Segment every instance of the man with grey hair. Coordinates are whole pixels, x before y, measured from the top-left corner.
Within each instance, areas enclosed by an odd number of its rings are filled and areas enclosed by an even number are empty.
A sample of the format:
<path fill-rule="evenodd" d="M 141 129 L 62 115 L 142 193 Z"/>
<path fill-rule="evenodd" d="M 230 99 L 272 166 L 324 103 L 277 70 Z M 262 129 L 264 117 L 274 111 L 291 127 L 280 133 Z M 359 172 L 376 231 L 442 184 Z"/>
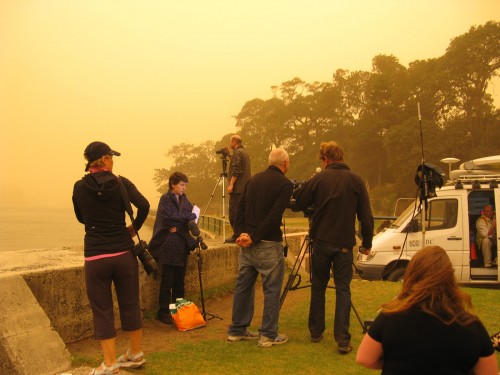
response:
<path fill-rule="evenodd" d="M 282 215 L 289 203 L 293 189 L 293 184 L 285 176 L 289 166 L 288 154 L 283 148 L 278 148 L 271 151 L 269 158 L 269 166 L 266 170 L 251 177 L 245 188 L 244 193 L 240 200 L 236 214 L 235 232 L 238 236 L 236 242 L 240 246 L 239 263 L 239 268 L 233 302 L 232 323 L 229 328 L 227 340 L 236 341 L 259 338 L 258 345 L 262 347 L 266 347 L 287 342 L 289 337 L 278 333 L 278 326 L 280 303 L 280 296 L 285 270 L 281 227 Z M 264 294 L 264 307 L 261 327 L 258 334 L 253 332 L 248 329 L 253 319 L 255 286 L 256 280 L 260 273 L 262 281 Z"/>
<path fill-rule="evenodd" d="M 229 184 L 227 189 L 229 196 L 229 220 L 233 230 L 233 236 L 225 239 L 225 242 L 230 243 L 234 243 L 237 237 L 234 232 L 236 211 L 237 209 L 238 203 L 243 193 L 246 184 L 251 176 L 251 163 L 249 155 L 243 146 L 242 139 L 239 135 L 236 134 L 230 137 L 230 147 L 233 151 L 228 170 L 228 176 Z"/>

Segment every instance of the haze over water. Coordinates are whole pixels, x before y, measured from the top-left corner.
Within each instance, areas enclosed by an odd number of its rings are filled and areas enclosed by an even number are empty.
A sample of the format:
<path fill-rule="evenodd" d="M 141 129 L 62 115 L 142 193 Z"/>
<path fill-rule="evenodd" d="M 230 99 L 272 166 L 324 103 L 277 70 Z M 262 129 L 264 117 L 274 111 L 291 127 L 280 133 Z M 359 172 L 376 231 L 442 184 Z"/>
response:
<path fill-rule="evenodd" d="M 84 228 L 74 217 L 71 201 L 73 183 L 84 175 L 83 149 L 92 141 L 101 140 L 123 154 L 115 162 L 114 172 L 129 178 L 156 208 L 159 197 L 153 179 L 155 169 L 169 167 L 169 160 L 165 155 L 172 146 L 184 143 L 199 144 L 235 132 L 235 118 L 246 102 L 258 98 L 266 100 L 272 97 L 272 87 L 297 77 L 307 82 L 329 82 L 337 69 L 370 71 L 372 58 L 379 54 L 394 55 L 405 67 L 412 61 L 441 57 L 452 39 L 465 33 L 472 27 L 500 17 L 499 0 L 397 0 L 240 1 L 214 0 L 209 2 L 198 0 L 188 2 L 112 0 L 105 1 L 57 0 L 32 1 L 0 1 L 0 185 L 0 251 L 83 245 Z M 490 89 L 497 104 L 500 92 L 497 79 Z"/>
<path fill-rule="evenodd" d="M 72 208 L 46 208 L 21 206 L 17 207 L 13 206 L 7 206 L 0 209 L 0 251 L 8 251 L 71 247 L 81 247 L 83 250 L 84 230 L 84 226 L 78 222 Z M 141 239 L 149 241 L 151 236 L 151 228 L 146 225 L 139 232 Z"/>

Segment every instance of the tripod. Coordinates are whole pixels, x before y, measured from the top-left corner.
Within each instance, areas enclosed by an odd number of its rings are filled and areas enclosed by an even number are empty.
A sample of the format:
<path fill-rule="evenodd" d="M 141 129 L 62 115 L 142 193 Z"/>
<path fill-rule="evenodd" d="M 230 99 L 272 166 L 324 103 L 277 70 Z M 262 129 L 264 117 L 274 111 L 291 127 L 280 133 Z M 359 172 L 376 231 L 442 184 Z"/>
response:
<path fill-rule="evenodd" d="M 295 290 L 304 288 L 311 287 L 312 279 L 313 278 L 312 267 L 310 266 L 309 280 L 309 284 L 300 286 L 301 281 L 302 277 L 299 273 L 300 268 L 303 262 L 306 255 L 310 256 L 309 257 L 310 261 L 312 261 L 313 249 L 313 242 L 307 234 L 305 239 L 300 249 L 297 257 L 293 266 L 287 282 L 283 291 L 280 298 L 280 310 L 289 290 Z M 361 318 L 351 301 L 351 307 L 364 333 L 368 332 L 367 331 L 367 325 Z M 335 289 L 335 286 L 329 286 L 328 284 L 327 288 Z"/>
<path fill-rule="evenodd" d="M 222 180 L 222 231 L 223 239 L 227 238 L 226 237 L 225 232 L 225 222 L 224 224 L 225 216 L 225 188 L 224 179 L 227 178 L 227 153 L 223 153 L 221 156 L 222 166 L 222 171 L 216 184 L 212 192 L 211 196 L 203 213 L 203 217 L 205 215 L 210 204 L 214 196 L 216 190 Z"/>
<path fill-rule="evenodd" d="M 200 290 L 200 296 L 202 308 L 202 315 L 205 321 L 211 320 L 211 319 L 215 318 L 223 320 L 223 318 L 213 314 L 206 312 L 205 307 L 205 303 L 203 291 L 203 284 L 202 280 L 203 272 L 203 262 L 201 253 L 202 249 L 205 250 L 208 248 L 203 241 L 198 241 L 197 245 L 196 254 L 198 261 L 198 270 Z M 209 317 L 207 320 L 207 315 Z"/>

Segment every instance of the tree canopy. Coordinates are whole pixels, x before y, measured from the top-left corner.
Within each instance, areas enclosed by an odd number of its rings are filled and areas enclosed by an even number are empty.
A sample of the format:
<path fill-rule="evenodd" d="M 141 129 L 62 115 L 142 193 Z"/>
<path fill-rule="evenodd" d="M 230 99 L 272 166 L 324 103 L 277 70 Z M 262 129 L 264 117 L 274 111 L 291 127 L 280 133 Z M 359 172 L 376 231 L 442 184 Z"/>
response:
<path fill-rule="evenodd" d="M 500 154 L 500 111 L 494 107 L 492 97 L 487 90 L 493 78 L 499 76 L 500 60 L 500 22 L 490 21 L 483 25 L 471 27 L 468 32 L 451 40 L 445 54 L 439 58 L 413 61 L 406 67 L 393 55 L 378 55 L 373 58 L 371 72 L 339 69 L 334 72 L 331 82 L 305 82 L 297 77 L 271 88 L 272 96 L 267 99 L 252 99 L 245 103 L 235 118 L 235 133 L 240 134 L 252 160 L 252 174 L 266 168 L 268 154 L 273 147 L 284 147 L 290 155 L 289 178 L 300 180 L 309 178 L 320 164 L 317 156 L 320 142 L 334 140 L 344 148 L 349 167 L 366 180 L 375 209 L 384 209 L 388 190 L 395 196 L 414 196 L 416 187 L 412 178 L 422 159 L 422 144 L 426 161 L 438 164 L 443 157 L 457 157 L 463 161 L 484 156 Z M 228 144 L 230 133 L 217 141 L 206 141 L 199 145 L 183 144 L 173 146 L 166 155 L 174 159 L 170 169 L 156 169 L 154 179 L 159 192 L 165 192 L 169 174 L 178 169 L 187 174 L 190 180 L 189 196 L 191 200 L 206 204 L 222 170 L 221 163 L 215 150 Z"/>

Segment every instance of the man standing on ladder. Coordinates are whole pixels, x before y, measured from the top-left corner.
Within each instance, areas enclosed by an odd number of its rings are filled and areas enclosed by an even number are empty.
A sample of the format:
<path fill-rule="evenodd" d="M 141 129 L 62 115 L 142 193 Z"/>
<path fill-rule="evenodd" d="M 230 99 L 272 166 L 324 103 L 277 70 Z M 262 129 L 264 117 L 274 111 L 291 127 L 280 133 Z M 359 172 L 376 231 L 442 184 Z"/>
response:
<path fill-rule="evenodd" d="M 230 139 L 230 147 L 233 151 L 230 161 L 228 175 L 229 184 L 227 190 L 229 194 L 229 220 L 234 232 L 235 220 L 237 206 L 242 194 L 243 194 L 244 188 L 251 176 L 251 164 L 249 155 L 243 146 L 241 137 L 238 135 L 233 135 Z M 235 243 L 236 239 L 234 234 L 230 237 L 225 239 L 225 243 Z"/>
<path fill-rule="evenodd" d="M 314 208 L 311 220 L 310 237 L 313 242 L 311 294 L 309 317 L 308 322 L 312 343 L 321 342 L 325 328 L 325 292 L 329 281 L 332 265 L 336 294 L 336 301 L 334 325 L 334 337 L 340 354 L 346 354 L 352 351 L 349 329 L 350 325 L 351 296 L 350 285 L 353 273 L 353 247 L 356 243 L 355 234 L 356 215 L 361 224 L 361 230 L 363 241 L 359 251 L 365 254 L 369 254 L 372 242 L 374 224 L 367 190 L 361 178 L 350 171 L 349 167 L 343 162 L 343 149 L 335 142 L 321 142 L 319 155 L 325 169 L 313 176 L 296 195 L 295 211 L 304 211 L 309 208 Z"/>

